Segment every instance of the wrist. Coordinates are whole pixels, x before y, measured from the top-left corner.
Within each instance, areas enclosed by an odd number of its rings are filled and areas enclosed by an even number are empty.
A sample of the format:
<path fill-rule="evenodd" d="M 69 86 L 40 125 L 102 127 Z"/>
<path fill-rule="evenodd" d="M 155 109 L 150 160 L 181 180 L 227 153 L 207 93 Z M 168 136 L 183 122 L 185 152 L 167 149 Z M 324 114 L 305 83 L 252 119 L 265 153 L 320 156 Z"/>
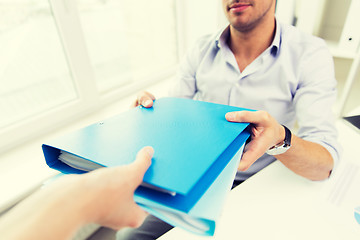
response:
<path fill-rule="evenodd" d="M 68 175 L 64 177 L 64 179 L 59 181 L 59 186 L 55 189 L 63 189 L 64 192 L 59 194 L 58 198 L 61 199 L 61 204 L 63 205 L 63 209 L 67 209 L 71 214 L 73 220 L 73 224 L 78 227 L 80 227 L 91 222 L 89 213 L 88 208 L 89 210 L 88 198 L 84 180 L 83 175 Z"/>
<path fill-rule="evenodd" d="M 81 211 L 81 201 L 78 200 L 82 193 L 79 189 L 82 186 L 78 184 L 78 176 L 67 175 L 54 182 L 40 190 L 33 200 L 34 203 L 31 204 L 33 209 L 37 209 L 33 215 L 35 219 L 43 221 L 49 218 L 49 216 L 53 216 L 52 220 L 47 223 L 46 231 L 42 231 L 42 235 L 45 239 L 49 239 L 48 234 L 57 236 L 60 239 L 68 239 L 81 227 L 86 223 L 83 215 Z M 35 225 L 31 228 L 36 229 L 36 221 L 31 222 Z"/>
<path fill-rule="evenodd" d="M 74 189 L 76 192 L 76 197 L 75 202 L 76 200 L 79 204 L 77 205 L 77 209 L 79 216 L 80 221 L 82 225 L 90 224 L 91 223 L 95 223 L 97 218 L 96 214 L 97 212 L 96 200 L 98 196 L 98 192 L 95 192 L 94 189 L 97 189 L 95 184 L 92 184 L 91 178 L 90 180 L 87 174 L 77 176 L 79 177 L 74 184 L 75 185 Z"/>
<path fill-rule="evenodd" d="M 285 129 L 286 128 L 282 125 L 278 124 L 278 135 L 277 142 L 273 145 L 276 146 L 282 144 L 284 142 L 286 134 Z"/>
<path fill-rule="evenodd" d="M 278 155 L 286 152 L 291 146 L 291 140 L 292 136 L 291 131 L 286 127 L 287 126 L 281 125 L 281 129 L 283 129 L 279 131 L 279 138 L 282 139 L 279 143 L 269 148 L 266 152 L 267 154 L 272 155 Z"/>

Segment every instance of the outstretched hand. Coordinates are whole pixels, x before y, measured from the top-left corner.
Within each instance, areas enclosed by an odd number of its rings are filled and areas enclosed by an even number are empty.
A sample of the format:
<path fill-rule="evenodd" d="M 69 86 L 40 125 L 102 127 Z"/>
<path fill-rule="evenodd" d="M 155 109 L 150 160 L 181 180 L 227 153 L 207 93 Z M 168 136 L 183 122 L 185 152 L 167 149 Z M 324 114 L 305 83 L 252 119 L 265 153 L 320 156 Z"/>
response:
<path fill-rule="evenodd" d="M 89 194 L 88 198 L 94 201 L 90 202 L 90 207 L 97 210 L 92 211 L 93 214 L 89 217 L 90 222 L 95 222 L 103 226 L 118 229 L 125 226 L 136 227 L 140 226 L 147 215 L 133 200 L 133 196 L 136 189 L 142 182 L 145 173 L 151 164 L 151 160 L 154 150 L 150 147 L 146 147 L 138 152 L 136 160 L 129 165 L 111 168 L 102 168 L 87 174 L 87 178 L 84 182 L 88 190 Z"/>
<path fill-rule="evenodd" d="M 271 147 L 279 143 L 284 140 L 285 136 L 285 131 L 283 127 L 268 113 L 264 111 L 257 111 L 253 112 L 249 111 L 239 111 L 235 112 L 230 112 L 225 115 L 226 119 L 231 122 L 245 122 L 251 124 L 251 140 L 245 147 L 238 169 L 240 171 L 245 171 L 259 158 Z"/>
<path fill-rule="evenodd" d="M 129 165 L 110 168 L 101 168 L 85 174 L 75 175 L 67 175 L 39 190 L 13 208 L 5 216 L 0 219 L 0 230 L 2 239 L 70 239 L 81 226 L 90 223 L 95 223 L 116 229 L 126 226 L 137 227 L 141 224 L 147 215 L 134 201 L 133 197 L 135 189 L 141 184 L 144 175 L 150 165 L 154 150 L 150 147 L 146 147 L 139 151 L 135 161 Z M 16 228 L 12 227 L 21 221 L 22 224 Z"/>

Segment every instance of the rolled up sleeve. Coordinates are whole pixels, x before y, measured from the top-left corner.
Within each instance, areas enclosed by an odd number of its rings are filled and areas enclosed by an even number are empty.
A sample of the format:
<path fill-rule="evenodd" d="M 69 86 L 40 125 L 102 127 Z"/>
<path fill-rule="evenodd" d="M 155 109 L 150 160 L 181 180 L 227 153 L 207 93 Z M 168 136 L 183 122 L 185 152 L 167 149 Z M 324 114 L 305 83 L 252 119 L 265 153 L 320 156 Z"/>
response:
<path fill-rule="evenodd" d="M 335 77 L 333 60 L 331 55 L 325 44 L 322 45 L 324 46 L 315 48 L 308 54 L 304 54 L 302 61 L 300 79 L 298 87 L 293 99 L 294 103 L 297 121 L 299 126 L 299 130 L 297 135 L 303 139 L 320 144 L 327 149 L 333 158 L 335 167 L 338 163 L 341 155 L 341 147 L 338 142 L 338 134 L 335 125 L 335 117 L 333 111 L 333 107 L 336 100 L 337 92 L 336 86 L 337 84 Z"/>

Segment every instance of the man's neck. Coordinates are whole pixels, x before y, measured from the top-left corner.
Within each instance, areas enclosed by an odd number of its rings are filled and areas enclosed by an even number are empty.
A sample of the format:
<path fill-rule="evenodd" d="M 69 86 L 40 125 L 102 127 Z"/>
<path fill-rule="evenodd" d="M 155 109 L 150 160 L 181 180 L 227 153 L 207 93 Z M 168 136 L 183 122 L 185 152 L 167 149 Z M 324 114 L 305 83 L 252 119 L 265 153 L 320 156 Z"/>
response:
<path fill-rule="evenodd" d="M 244 32 L 240 32 L 231 26 L 230 27 L 230 34 L 228 42 L 229 46 L 233 53 L 237 61 L 240 71 L 242 71 L 254 60 L 271 45 L 275 34 L 275 19 L 272 21 L 264 21 L 264 23 L 259 25 L 255 28 L 250 31 Z"/>

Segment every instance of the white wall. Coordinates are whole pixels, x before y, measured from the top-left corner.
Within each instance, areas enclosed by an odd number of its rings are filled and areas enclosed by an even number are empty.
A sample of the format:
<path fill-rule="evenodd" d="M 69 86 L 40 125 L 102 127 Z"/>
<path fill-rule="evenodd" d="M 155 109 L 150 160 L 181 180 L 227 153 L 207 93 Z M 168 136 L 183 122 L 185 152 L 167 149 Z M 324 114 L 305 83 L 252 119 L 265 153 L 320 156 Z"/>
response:
<path fill-rule="evenodd" d="M 184 40 L 184 50 L 185 50 L 192 46 L 197 39 L 205 34 L 214 33 L 223 26 L 226 22 L 222 9 L 220 0 L 179 0 L 185 9 L 183 19 L 183 26 L 180 26 L 183 28 Z M 185 52 L 181 52 L 182 55 Z"/>

